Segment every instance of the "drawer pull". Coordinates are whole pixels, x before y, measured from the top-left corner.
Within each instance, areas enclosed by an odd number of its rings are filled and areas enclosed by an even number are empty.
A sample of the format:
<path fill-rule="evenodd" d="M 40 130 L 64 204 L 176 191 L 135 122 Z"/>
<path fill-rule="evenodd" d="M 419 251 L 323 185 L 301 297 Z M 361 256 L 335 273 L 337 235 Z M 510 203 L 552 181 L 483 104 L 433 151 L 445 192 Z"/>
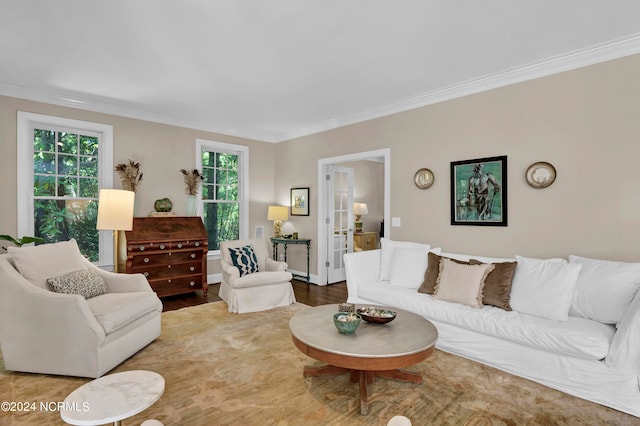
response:
<path fill-rule="evenodd" d="M 197 247 L 199 247 L 200 243 L 199 242 L 195 242 L 194 246 L 195 245 Z"/>
<path fill-rule="evenodd" d="M 170 279 L 168 279 L 167 282 L 170 283 L 173 281 Z"/>
<path fill-rule="evenodd" d="M 160 247 L 160 249 L 165 249 L 165 245 L 163 244 L 161 244 Z"/>
<path fill-rule="evenodd" d="M 196 268 L 192 266 L 191 268 L 190 266 L 190 271 L 194 271 L 195 269 Z"/>
<path fill-rule="evenodd" d="M 143 262 L 144 260 L 144 263 L 148 263 L 149 262 L 149 258 L 144 258 Z"/>
<path fill-rule="evenodd" d="M 148 278 L 149 274 L 148 272 L 144 272 L 143 274 L 146 278 L 147 276 Z"/>
<path fill-rule="evenodd" d="M 193 286 L 191 287 L 195 286 L 195 282 L 193 281 L 192 280 L 189 284 L 191 285 L 189 286 Z"/>
<path fill-rule="evenodd" d="M 140 246 L 139 250 L 140 248 L 140 251 L 144 251 L 145 249 L 145 247 L 144 246 Z"/>
<path fill-rule="evenodd" d="M 182 243 L 178 243 L 177 246 L 178 248 L 182 248 L 183 244 L 182 246 Z"/>
<path fill-rule="evenodd" d="M 194 258 L 195 260 L 196 254 L 191 254 L 191 258 Z"/>
<path fill-rule="evenodd" d="M 172 268 L 172 265 L 167 265 L 167 266 L 169 269 Z"/>

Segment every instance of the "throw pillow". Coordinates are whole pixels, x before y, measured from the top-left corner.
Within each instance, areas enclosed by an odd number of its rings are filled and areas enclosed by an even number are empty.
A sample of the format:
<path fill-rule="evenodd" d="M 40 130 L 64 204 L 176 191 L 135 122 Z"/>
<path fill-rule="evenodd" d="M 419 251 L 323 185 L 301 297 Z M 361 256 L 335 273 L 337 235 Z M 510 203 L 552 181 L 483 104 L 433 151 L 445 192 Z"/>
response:
<path fill-rule="evenodd" d="M 393 250 L 399 247 L 404 247 L 421 248 L 425 250 L 425 252 L 431 248 L 431 246 L 427 244 L 423 244 L 409 241 L 395 241 L 385 238 L 381 238 L 381 249 L 380 272 L 380 279 L 383 281 L 389 281 L 391 276 L 391 269 Z"/>
<path fill-rule="evenodd" d="M 640 263 L 630 263 L 592 259 L 571 255 L 568 263 L 582 266 L 578 279 L 570 311 L 571 315 L 595 320 L 607 324 L 617 324 L 631 303 L 640 286 Z"/>
<path fill-rule="evenodd" d="M 469 262 L 446 257 L 440 255 L 436 253 L 429 251 L 427 255 L 428 263 L 424 274 L 423 281 L 418 290 L 418 292 L 429 294 L 434 294 L 436 285 L 436 282 L 440 272 L 440 263 L 441 259 L 449 259 L 454 262 L 460 264 L 469 264 Z"/>
<path fill-rule="evenodd" d="M 483 290 L 486 277 L 495 267 L 491 264 L 480 264 L 476 265 L 462 264 L 456 262 L 450 259 L 444 258 L 440 262 L 440 273 L 438 277 L 435 291 L 434 298 L 440 300 L 464 304 L 476 308 L 482 308 L 482 302 Z"/>
<path fill-rule="evenodd" d="M 499 262 L 497 263 L 491 263 L 496 267 L 488 275 L 485 281 L 484 293 L 482 301 L 484 305 L 491 305 L 511 312 L 510 299 L 513 276 L 518 262 Z M 470 264 L 480 264 L 485 263 L 475 259 L 471 259 Z"/>
<path fill-rule="evenodd" d="M 399 247 L 393 250 L 390 280 L 390 285 L 417 290 L 421 284 L 427 267 L 427 250 L 421 248 Z"/>
<path fill-rule="evenodd" d="M 82 255 L 75 240 L 71 240 L 62 242 L 33 246 L 11 247 L 7 248 L 9 254 L 13 257 L 16 268 L 22 276 L 35 285 L 45 290 L 49 291 L 47 279 L 54 273 L 61 275 L 87 269 L 88 265 L 86 260 Z"/>
<path fill-rule="evenodd" d="M 253 248 L 250 244 L 246 246 L 233 248 L 229 248 L 229 252 L 233 265 L 238 268 L 240 273 L 240 277 L 259 271 L 257 258 Z"/>
<path fill-rule="evenodd" d="M 517 256 L 517 264 L 512 283 L 510 305 L 514 311 L 558 321 L 567 321 L 569 312 L 581 265 L 571 264 L 562 259 L 535 259 Z"/>
<path fill-rule="evenodd" d="M 105 282 L 94 268 L 87 269 L 64 275 L 46 279 L 51 290 L 58 293 L 71 294 L 80 295 L 87 299 L 107 293 L 107 288 Z"/>

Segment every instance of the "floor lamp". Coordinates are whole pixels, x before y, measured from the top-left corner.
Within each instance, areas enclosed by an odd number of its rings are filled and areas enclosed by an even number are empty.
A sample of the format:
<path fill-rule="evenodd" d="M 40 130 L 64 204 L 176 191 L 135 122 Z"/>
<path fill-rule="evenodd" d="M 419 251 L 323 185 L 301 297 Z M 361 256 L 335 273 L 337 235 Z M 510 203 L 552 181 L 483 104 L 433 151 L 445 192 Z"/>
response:
<path fill-rule="evenodd" d="M 96 229 L 101 230 L 112 230 L 114 242 L 114 272 L 119 272 L 119 240 L 118 236 L 120 231 L 125 231 L 132 230 L 133 226 L 134 204 L 135 192 L 131 191 L 112 189 L 101 189 L 99 194 L 98 213 Z"/>

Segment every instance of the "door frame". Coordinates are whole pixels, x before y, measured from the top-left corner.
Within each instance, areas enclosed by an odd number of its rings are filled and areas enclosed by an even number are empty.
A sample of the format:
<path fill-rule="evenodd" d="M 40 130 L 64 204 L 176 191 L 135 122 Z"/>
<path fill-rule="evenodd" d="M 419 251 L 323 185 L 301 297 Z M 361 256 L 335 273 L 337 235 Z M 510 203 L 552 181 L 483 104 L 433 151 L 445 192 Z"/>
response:
<path fill-rule="evenodd" d="M 327 243 L 328 237 L 326 223 L 326 201 L 328 194 L 326 193 L 325 176 L 328 165 L 336 165 L 349 162 L 375 159 L 383 162 L 384 166 L 384 234 L 388 239 L 390 230 L 390 190 L 391 148 L 385 148 L 383 149 L 375 150 L 356 153 L 320 159 L 318 161 L 318 189 L 317 214 L 318 219 L 317 228 L 318 232 L 316 241 L 318 242 L 317 257 L 318 280 L 317 285 L 327 285 L 327 270 L 324 265 L 327 260 Z"/>

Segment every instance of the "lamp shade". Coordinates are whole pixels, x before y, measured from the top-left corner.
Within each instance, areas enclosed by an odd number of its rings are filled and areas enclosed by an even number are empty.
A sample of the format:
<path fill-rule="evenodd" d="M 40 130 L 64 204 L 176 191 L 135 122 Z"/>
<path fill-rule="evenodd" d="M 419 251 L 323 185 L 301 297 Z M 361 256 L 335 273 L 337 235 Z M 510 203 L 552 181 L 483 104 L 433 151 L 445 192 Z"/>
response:
<path fill-rule="evenodd" d="M 280 220 L 278 221 L 288 220 L 288 207 L 284 206 L 269 206 L 268 209 L 268 220 L 273 220 L 275 221 Z"/>
<path fill-rule="evenodd" d="M 356 215 L 360 215 L 367 214 L 368 212 L 367 204 L 365 203 L 354 203 L 353 208 L 353 213 Z"/>
<path fill-rule="evenodd" d="M 99 194 L 98 215 L 96 228 L 99 230 L 119 230 L 123 231 L 132 230 L 133 223 L 135 192 L 131 191 L 114 189 L 101 189 Z"/>

